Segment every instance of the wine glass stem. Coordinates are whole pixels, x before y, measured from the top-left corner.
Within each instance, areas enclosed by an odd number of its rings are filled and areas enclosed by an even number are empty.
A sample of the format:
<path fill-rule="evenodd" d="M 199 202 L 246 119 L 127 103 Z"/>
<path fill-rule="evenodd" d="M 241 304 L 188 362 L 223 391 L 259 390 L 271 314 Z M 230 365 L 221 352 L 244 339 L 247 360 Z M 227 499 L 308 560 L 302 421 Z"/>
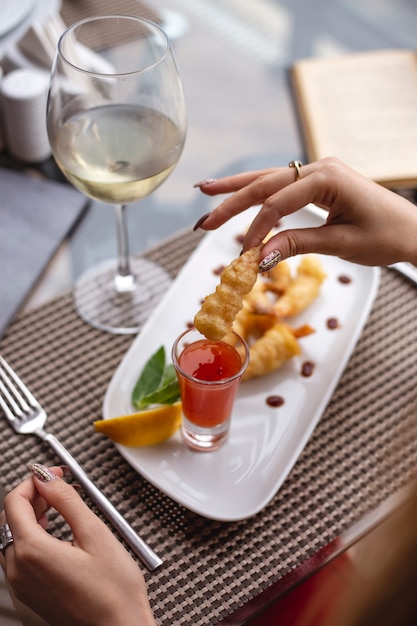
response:
<path fill-rule="evenodd" d="M 129 244 L 126 213 L 127 205 L 115 205 L 118 251 L 118 266 L 114 281 L 116 291 L 121 292 L 133 291 L 136 287 L 136 279 L 131 270 Z"/>

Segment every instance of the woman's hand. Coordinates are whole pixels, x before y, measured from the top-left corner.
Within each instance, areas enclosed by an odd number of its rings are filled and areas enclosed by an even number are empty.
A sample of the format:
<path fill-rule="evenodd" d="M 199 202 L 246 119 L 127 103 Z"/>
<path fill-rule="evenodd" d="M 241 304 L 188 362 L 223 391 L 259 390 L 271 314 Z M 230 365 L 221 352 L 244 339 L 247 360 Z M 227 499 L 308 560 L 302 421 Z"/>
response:
<path fill-rule="evenodd" d="M 210 214 L 198 221 L 196 226 L 208 230 L 216 229 L 232 217 L 257 204 L 262 205 L 245 236 L 243 250 L 259 244 L 282 217 L 292 214 L 311 202 L 328 211 L 327 222 L 321 227 L 283 230 L 273 237 L 264 245 L 262 255 L 271 259 L 273 263 L 294 255 L 314 252 L 337 256 L 347 260 L 366 265 L 386 265 L 400 261 L 409 261 L 417 265 L 417 209 L 411 202 L 362 176 L 334 158 L 328 158 L 301 167 L 299 180 L 295 180 L 295 168 L 276 168 L 239 174 L 221 179 L 205 181 L 196 185 L 207 195 L 232 194 Z"/>
<path fill-rule="evenodd" d="M 62 480 L 62 470 L 58 468 L 48 469 L 36 464 L 32 468 L 34 476 L 27 479 L 5 497 L 4 510 L 0 515 L 0 524 L 8 523 L 15 542 L 6 548 L 5 555 L 0 557 L 1 563 L 16 597 L 31 608 L 50 624 L 57 626 L 105 626 L 156 625 L 148 601 L 144 578 L 138 566 L 108 528 L 87 506 L 72 487 Z M 49 507 L 55 508 L 67 521 L 73 531 L 73 542 L 63 541 L 53 537 L 45 531 L 47 523 L 46 514 Z"/>

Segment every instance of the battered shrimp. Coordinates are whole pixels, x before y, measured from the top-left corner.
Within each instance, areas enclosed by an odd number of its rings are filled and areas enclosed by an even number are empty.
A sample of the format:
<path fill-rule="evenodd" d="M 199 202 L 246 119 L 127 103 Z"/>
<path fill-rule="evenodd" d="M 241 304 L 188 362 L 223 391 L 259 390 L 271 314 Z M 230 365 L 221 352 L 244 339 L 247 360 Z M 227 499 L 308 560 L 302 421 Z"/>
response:
<path fill-rule="evenodd" d="M 269 373 L 279 368 L 289 359 L 296 355 L 300 354 L 301 350 L 293 331 L 288 325 L 281 322 L 277 322 L 264 333 L 250 348 L 250 357 L 248 366 L 243 376 L 243 380 L 248 380 L 255 377 L 259 377 Z"/>
<path fill-rule="evenodd" d="M 273 307 L 275 314 L 280 318 L 294 316 L 306 309 L 317 297 L 320 291 L 320 287 L 326 276 L 319 259 L 314 255 L 308 255 L 303 257 L 298 266 L 296 276 L 292 281 L 283 295 L 279 298 Z"/>
<path fill-rule="evenodd" d="M 235 259 L 224 269 L 220 277 L 220 282 L 213 293 L 206 297 L 199 312 L 195 315 L 194 322 L 195 327 L 208 339 L 216 341 L 220 340 L 230 332 L 234 321 L 238 313 L 242 309 L 244 296 L 250 292 L 254 286 L 258 275 L 258 266 L 260 259 L 262 245 L 251 249 Z"/>
<path fill-rule="evenodd" d="M 265 283 L 268 290 L 273 292 L 277 294 L 281 294 L 285 292 L 288 288 L 293 280 L 291 272 L 290 264 L 285 260 L 279 263 L 273 268 L 263 275 L 266 279 Z"/>

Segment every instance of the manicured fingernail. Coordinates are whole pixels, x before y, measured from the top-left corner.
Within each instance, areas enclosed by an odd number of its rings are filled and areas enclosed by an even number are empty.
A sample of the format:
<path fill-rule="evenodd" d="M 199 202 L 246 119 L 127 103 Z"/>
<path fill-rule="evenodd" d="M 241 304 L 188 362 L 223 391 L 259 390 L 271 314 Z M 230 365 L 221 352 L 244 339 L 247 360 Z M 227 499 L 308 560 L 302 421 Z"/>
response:
<path fill-rule="evenodd" d="M 212 184 L 212 183 L 216 182 L 217 179 L 213 178 L 209 178 L 202 181 L 198 182 L 193 185 L 194 188 L 200 188 L 206 185 Z"/>
<path fill-rule="evenodd" d="M 268 254 L 262 260 L 259 264 L 259 271 L 262 272 L 268 271 L 274 267 L 280 262 L 281 258 L 281 254 L 279 250 L 274 250 Z"/>
<path fill-rule="evenodd" d="M 71 477 L 72 475 L 70 467 L 66 465 L 60 465 L 60 467 L 63 472 L 63 476 L 66 477 Z"/>
<path fill-rule="evenodd" d="M 59 477 L 55 475 L 50 471 L 51 470 L 42 464 L 34 463 L 29 468 L 33 474 L 36 478 L 43 482 L 48 482 Z"/>
<path fill-rule="evenodd" d="M 210 213 L 208 213 L 199 218 L 199 219 L 196 223 L 193 228 L 193 231 L 195 231 L 199 229 L 206 220 L 209 217 Z"/>

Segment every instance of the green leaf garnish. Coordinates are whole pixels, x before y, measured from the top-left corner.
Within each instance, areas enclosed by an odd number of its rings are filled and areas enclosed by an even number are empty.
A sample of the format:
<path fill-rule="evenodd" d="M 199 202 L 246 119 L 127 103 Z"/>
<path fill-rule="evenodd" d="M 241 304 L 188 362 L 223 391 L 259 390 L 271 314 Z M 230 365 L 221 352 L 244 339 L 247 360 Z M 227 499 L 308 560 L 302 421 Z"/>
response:
<path fill-rule="evenodd" d="M 164 346 L 161 346 L 149 359 L 146 363 L 137 381 L 133 390 L 131 400 L 134 407 L 139 409 L 143 409 L 152 404 L 172 404 L 176 402 L 180 399 L 180 394 L 179 387 L 174 366 L 171 364 L 165 365 L 166 356 Z"/>
<path fill-rule="evenodd" d="M 154 392 L 147 395 L 142 398 L 141 408 L 153 404 L 172 404 L 180 399 L 179 386 L 177 380 L 173 380 L 169 382 L 169 383 L 162 387 L 160 387 Z"/>
<path fill-rule="evenodd" d="M 173 364 L 169 364 L 165 366 L 160 386 L 162 387 L 169 383 L 173 381 L 177 381 L 177 377 L 175 368 L 174 368 Z"/>
<path fill-rule="evenodd" d="M 133 406 L 140 407 L 141 399 L 146 395 L 156 390 L 159 386 L 163 377 L 165 366 L 165 350 L 162 345 L 149 359 L 146 363 L 133 390 L 131 399 Z"/>

